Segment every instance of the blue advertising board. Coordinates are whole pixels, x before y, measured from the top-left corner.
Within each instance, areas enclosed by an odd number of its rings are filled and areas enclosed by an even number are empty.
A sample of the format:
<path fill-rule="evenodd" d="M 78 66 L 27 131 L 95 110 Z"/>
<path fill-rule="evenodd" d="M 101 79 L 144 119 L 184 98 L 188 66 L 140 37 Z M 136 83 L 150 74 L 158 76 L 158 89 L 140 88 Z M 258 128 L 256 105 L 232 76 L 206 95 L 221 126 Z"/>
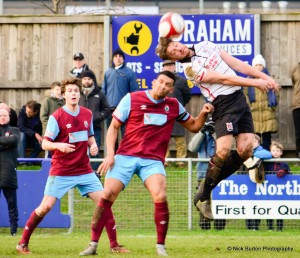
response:
<path fill-rule="evenodd" d="M 48 177 L 51 164 L 51 159 L 40 159 L 42 162 L 41 164 L 42 166 L 40 170 L 18 170 L 17 173 L 19 189 L 17 191 L 17 203 L 19 216 L 18 227 L 25 227 L 26 222 L 30 216 L 33 211 L 38 207 L 44 196 L 44 190 L 46 182 Z M 60 205 L 61 201 L 57 200 L 54 206 L 51 210 L 43 220 L 38 226 L 40 228 L 69 228 L 71 224 L 71 218 L 69 214 L 62 214 Z M 0 208 L 0 227 L 10 227 L 7 204 L 4 196 L 0 196 Z M 32 159 L 35 161 L 40 160 L 38 159 Z M 23 159 L 24 161 L 29 159 Z M 18 160 L 21 161 L 22 159 Z"/>
<path fill-rule="evenodd" d="M 120 48 L 125 54 L 126 65 L 136 72 L 140 89 L 143 90 L 150 89 L 152 81 L 162 69 L 162 60 L 154 53 L 158 42 L 158 26 L 161 16 L 156 15 L 154 16 L 112 16 L 112 43 L 113 50 Z M 254 15 L 250 14 L 241 14 L 227 15 L 222 14 L 218 15 L 183 15 L 185 22 L 185 31 L 177 40 L 184 44 L 191 46 L 201 41 L 211 41 L 218 45 L 232 55 L 246 62 L 251 63 L 254 56 L 255 42 L 255 36 Z M 190 82 L 189 83 L 192 93 L 199 94 L 201 91 Z M 180 64 L 176 63 L 177 72 L 183 75 L 183 70 Z"/>
<path fill-rule="evenodd" d="M 214 217 L 217 218 L 236 219 L 300 219 L 300 175 L 287 175 L 282 178 L 279 178 L 275 175 L 267 175 L 264 182 L 260 184 L 254 183 L 249 179 L 249 175 L 232 175 L 227 179 L 220 182 L 217 187 L 213 190 L 212 199 Z"/>

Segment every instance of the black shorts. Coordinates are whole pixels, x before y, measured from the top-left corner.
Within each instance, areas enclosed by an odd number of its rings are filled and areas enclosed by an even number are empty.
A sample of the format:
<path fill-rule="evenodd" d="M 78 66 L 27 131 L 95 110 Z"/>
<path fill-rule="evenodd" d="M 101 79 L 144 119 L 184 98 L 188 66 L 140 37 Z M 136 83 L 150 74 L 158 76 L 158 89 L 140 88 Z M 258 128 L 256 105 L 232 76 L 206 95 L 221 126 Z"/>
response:
<path fill-rule="evenodd" d="M 212 118 L 215 124 L 215 130 L 217 138 L 219 138 L 223 136 L 233 134 L 231 135 L 235 136 L 241 133 L 254 133 L 254 127 L 253 120 L 250 108 L 246 100 L 245 94 L 240 90 L 228 95 L 221 95 L 216 98 L 212 103 L 215 109 L 212 114 Z"/>

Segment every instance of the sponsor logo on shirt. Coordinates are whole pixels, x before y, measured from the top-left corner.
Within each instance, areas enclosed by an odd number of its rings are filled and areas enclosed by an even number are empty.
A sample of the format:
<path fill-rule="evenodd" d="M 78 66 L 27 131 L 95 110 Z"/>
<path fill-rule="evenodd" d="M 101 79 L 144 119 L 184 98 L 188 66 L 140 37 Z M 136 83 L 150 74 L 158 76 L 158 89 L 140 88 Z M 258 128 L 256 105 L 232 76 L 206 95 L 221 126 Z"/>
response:
<path fill-rule="evenodd" d="M 67 124 L 66 127 L 67 128 L 71 128 L 73 126 L 71 124 Z"/>
<path fill-rule="evenodd" d="M 147 109 L 147 105 L 142 105 L 140 106 L 141 110 L 143 110 Z"/>

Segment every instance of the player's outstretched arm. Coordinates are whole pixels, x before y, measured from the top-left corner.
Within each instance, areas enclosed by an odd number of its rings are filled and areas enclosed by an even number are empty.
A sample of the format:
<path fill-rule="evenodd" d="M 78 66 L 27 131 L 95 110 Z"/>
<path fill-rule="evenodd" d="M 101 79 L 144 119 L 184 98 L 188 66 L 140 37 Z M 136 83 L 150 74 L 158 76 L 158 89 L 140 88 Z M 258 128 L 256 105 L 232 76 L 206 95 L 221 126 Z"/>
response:
<path fill-rule="evenodd" d="M 268 89 L 278 91 L 280 87 L 276 81 L 268 75 L 258 70 L 246 63 L 234 57 L 229 54 L 224 50 L 223 49 L 220 55 L 223 60 L 234 70 L 249 76 L 256 78 L 260 78 L 268 82 Z"/>
<path fill-rule="evenodd" d="M 188 120 L 182 123 L 181 124 L 190 131 L 196 133 L 202 128 L 205 123 L 207 119 L 208 114 L 213 112 L 214 110 L 214 108 L 212 104 L 208 103 L 205 103 L 203 107 L 198 116 L 195 118 L 191 116 Z"/>
<path fill-rule="evenodd" d="M 225 75 L 215 71 L 216 70 L 204 69 L 200 69 L 197 67 L 189 65 L 185 69 L 185 73 L 187 78 L 191 80 L 197 84 L 205 83 L 212 84 L 221 84 L 231 86 L 258 87 L 261 91 L 266 92 L 270 89 L 273 89 L 273 87 L 267 80 L 259 79 L 245 78 L 240 76 L 234 75 Z"/>

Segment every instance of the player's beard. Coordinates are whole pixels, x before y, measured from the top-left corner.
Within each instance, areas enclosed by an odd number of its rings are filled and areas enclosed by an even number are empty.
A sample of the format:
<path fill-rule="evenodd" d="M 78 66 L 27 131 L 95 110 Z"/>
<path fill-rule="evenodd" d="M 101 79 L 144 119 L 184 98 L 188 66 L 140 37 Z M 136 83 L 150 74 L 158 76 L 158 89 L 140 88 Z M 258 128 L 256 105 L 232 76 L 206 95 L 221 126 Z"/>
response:
<path fill-rule="evenodd" d="M 164 99 L 167 95 L 165 91 L 166 90 L 161 90 L 159 89 L 155 92 L 156 94 L 157 99 Z"/>
<path fill-rule="evenodd" d="M 89 85 L 84 85 L 83 90 L 84 95 L 87 96 L 93 91 L 95 87 L 94 83 Z"/>

